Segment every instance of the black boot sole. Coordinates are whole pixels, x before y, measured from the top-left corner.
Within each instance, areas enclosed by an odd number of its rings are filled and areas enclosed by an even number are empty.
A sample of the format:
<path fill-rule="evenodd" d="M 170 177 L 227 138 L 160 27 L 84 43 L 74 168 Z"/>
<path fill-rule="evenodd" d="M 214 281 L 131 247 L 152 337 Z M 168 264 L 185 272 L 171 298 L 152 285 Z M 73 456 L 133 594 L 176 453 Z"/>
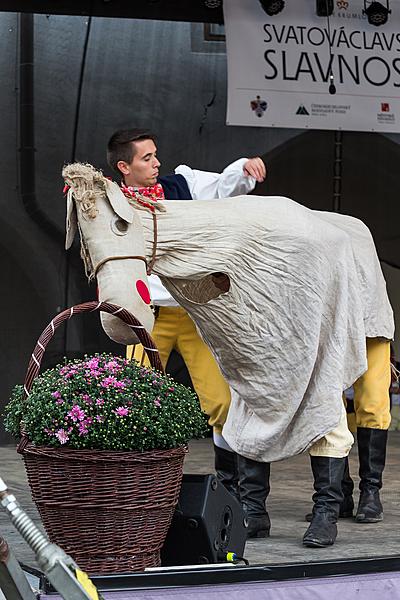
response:
<path fill-rule="evenodd" d="M 303 545 L 307 547 L 317 548 L 321 548 L 328 547 L 334 544 L 334 540 L 326 543 L 324 543 L 320 541 L 315 539 L 316 540 L 309 539 L 311 540 L 303 540 Z"/>
<path fill-rule="evenodd" d="M 247 535 L 247 539 L 251 539 L 266 538 L 270 537 L 270 530 L 264 529 L 266 530 L 259 530 L 256 532 Z"/>
<path fill-rule="evenodd" d="M 247 539 L 258 538 L 266 538 L 270 536 L 271 523 L 267 512 L 264 516 L 256 517 L 248 516 L 246 520 L 248 525 Z"/>
<path fill-rule="evenodd" d="M 340 513 L 338 518 L 343 519 L 351 519 L 354 517 L 354 513 L 352 511 L 350 512 L 346 512 Z M 309 513 L 305 515 L 305 521 L 310 523 L 312 520 L 312 513 Z"/>
<path fill-rule="evenodd" d="M 358 523 L 366 523 L 364 524 L 373 523 L 377 523 L 383 521 L 383 514 L 381 514 L 374 517 L 365 517 L 362 515 L 356 515 L 355 520 Z"/>
<path fill-rule="evenodd" d="M 379 490 L 369 491 L 361 491 L 359 504 L 357 508 L 355 519 L 357 523 L 376 523 L 383 520 L 383 508 L 379 496 Z"/>
<path fill-rule="evenodd" d="M 266 511 L 265 515 L 261 515 L 257 517 L 248 515 L 246 519 L 247 523 L 247 539 L 258 538 L 264 538 L 268 537 L 271 530 L 271 522 L 268 514 Z"/>

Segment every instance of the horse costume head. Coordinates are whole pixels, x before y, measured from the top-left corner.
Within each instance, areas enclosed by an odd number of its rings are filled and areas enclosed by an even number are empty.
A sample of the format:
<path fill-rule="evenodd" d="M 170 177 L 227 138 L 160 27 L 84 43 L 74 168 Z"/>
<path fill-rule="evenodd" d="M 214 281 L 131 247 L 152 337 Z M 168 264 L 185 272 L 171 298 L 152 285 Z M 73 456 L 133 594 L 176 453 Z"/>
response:
<path fill-rule="evenodd" d="M 130 205 L 117 184 L 104 177 L 102 173 L 88 164 L 74 163 L 63 168 L 63 177 L 69 188 L 67 195 L 66 250 L 71 246 L 77 229 L 79 230 L 81 245 L 81 254 L 89 281 L 97 276 L 99 301 L 112 302 L 115 297 L 115 290 L 118 289 L 119 304 L 133 314 L 149 333 L 153 328 L 154 319 L 150 304 L 150 297 L 146 269 L 145 246 L 139 213 Z M 133 330 L 118 318 L 103 312 L 101 316 L 103 329 L 112 340 L 124 344 L 135 344 L 139 341 Z"/>
<path fill-rule="evenodd" d="M 64 168 L 64 178 L 71 188 L 68 194 L 67 247 L 71 244 L 75 227 L 79 227 L 84 261 L 89 277 L 98 277 L 100 299 L 126 308 L 150 330 L 153 323 L 146 277 L 145 249 L 166 287 L 189 314 L 216 358 L 231 391 L 232 402 L 224 429 L 224 437 L 235 451 L 256 461 L 271 462 L 301 452 L 338 425 L 343 413 L 342 393 L 367 369 L 366 337 L 393 338 L 393 315 L 372 237 L 365 225 L 356 219 L 339 214 L 313 211 L 285 197 L 236 197 L 211 203 L 201 201 L 181 202 L 167 201 L 167 210 L 157 221 L 150 215 L 163 209 L 163 202 L 149 208 L 131 205 L 118 187 L 89 165 L 74 164 Z M 104 314 L 103 327 L 111 338 L 122 343 L 135 343 L 136 337 L 128 327 Z"/>

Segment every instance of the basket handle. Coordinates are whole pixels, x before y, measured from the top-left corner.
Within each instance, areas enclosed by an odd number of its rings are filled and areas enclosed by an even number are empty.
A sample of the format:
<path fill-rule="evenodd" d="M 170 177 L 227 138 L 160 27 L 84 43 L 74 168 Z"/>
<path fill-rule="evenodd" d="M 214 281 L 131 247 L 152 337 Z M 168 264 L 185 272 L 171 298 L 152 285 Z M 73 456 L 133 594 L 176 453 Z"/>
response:
<path fill-rule="evenodd" d="M 24 399 L 28 396 L 34 380 L 38 375 L 44 353 L 48 344 L 54 335 L 55 331 L 62 323 L 76 314 L 87 312 L 92 312 L 97 310 L 106 312 L 119 318 L 129 326 L 133 328 L 143 346 L 152 367 L 164 373 L 164 369 L 161 362 L 158 351 L 151 337 L 137 319 L 127 310 L 112 303 L 91 301 L 73 306 L 55 316 L 43 331 L 38 340 L 29 362 L 25 378 L 24 387 Z M 29 440 L 23 431 L 17 450 L 20 454 L 23 452 Z"/>
<path fill-rule="evenodd" d="M 140 322 L 129 312 L 125 309 L 111 303 L 92 301 L 73 306 L 65 310 L 52 319 L 40 336 L 31 357 L 26 373 L 24 387 L 24 398 L 28 396 L 34 380 L 38 374 L 40 369 L 42 359 L 46 348 L 53 336 L 56 330 L 62 323 L 76 314 L 87 312 L 92 312 L 97 310 L 109 313 L 119 318 L 129 326 L 133 328 L 144 348 L 149 359 L 151 366 L 159 371 L 164 372 L 158 351 L 152 339 Z"/>

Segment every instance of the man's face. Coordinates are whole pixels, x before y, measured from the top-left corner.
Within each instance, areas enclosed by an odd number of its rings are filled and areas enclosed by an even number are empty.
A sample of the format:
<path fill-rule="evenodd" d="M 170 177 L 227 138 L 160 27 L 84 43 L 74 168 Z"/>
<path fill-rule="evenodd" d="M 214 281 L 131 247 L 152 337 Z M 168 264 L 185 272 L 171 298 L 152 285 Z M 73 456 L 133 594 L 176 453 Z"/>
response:
<path fill-rule="evenodd" d="M 140 187 L 147 187 L 155 184 L 159 173 L 160 163 L 156 156 L 157 148 L 152 139 L 146 139 L 134 142 L 135 153 L 132 160 L 129 164 L 124 161 L 119 161 L 117 165 L 123 176 L 125 184 L 129 186 Z"/>

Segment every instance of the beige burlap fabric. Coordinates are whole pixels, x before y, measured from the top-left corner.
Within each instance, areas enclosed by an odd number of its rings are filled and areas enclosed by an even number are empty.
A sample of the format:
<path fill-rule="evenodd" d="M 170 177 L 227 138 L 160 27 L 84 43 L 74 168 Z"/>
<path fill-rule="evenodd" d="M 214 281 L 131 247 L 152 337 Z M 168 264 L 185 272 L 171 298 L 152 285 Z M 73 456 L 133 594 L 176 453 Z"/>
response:
<path fill-rule="evenodd" d="M 342 215 L 312 211 L 287 198 L 245 196 L 214 201 L 169 201 L 164 204 L 166 211 L 158 214 L 158 234 L 157 255 L 154 270 L 174 297 L 191 315 L 204 339 L 213 352 L 232 391 L 232 403 L 223 434 L 233 449 L 256 460 L 270 461 L 277 460 L 299 453 L 337 426 L 341 413 L 342 391 L 353 383 L 367 368 L 365 337 L 392 338 L 394 333 L 393 315 L 386 292 L 386 287 L 370 232 L 360 220 Z M 118 260 L 108 263 L 108 270 L 117 272 L 108 288 L 107 301 L 124 306 L 140 319 L 146 316 L 141 300 L 126 293 L 126 283 L 138 277 L 139 261 L 124 260 L 117 268 Z M 129 239 L 123 251 L 130 251 L 144 237 L 145 255 L 150 258 L 153 246 L 153 222 L 151 214 L 129 207 L 134 216 L 125 217 L 129 224 L 127 236 L 115 236 L 113 252 L 119 254 L 118 240 Z M 224 294 L 214 285 L 211 273 L 224 272 L 230 279 L 230 290 Z M 90 256 L 102 246 L 102 232 L 96 231 L 85 240 Z M 85 221 L 85 227 L 96 222 L 97 218 Z"/>

